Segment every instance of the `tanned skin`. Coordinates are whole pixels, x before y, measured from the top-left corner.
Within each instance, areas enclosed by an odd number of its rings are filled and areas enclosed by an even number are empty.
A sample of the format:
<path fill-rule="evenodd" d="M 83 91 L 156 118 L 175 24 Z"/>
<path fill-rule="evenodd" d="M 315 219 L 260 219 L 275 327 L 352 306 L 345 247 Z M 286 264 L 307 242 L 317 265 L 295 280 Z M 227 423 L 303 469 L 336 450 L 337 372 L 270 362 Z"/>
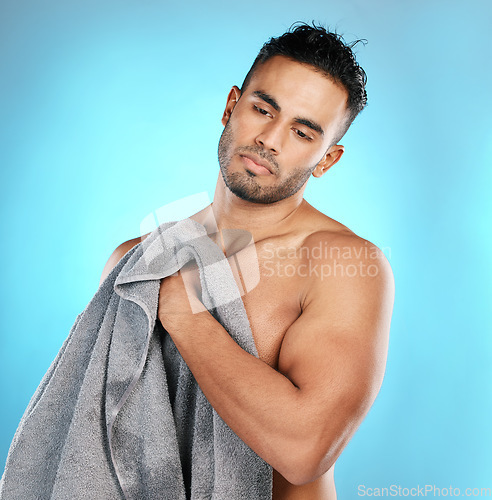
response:
<path fill-rule="evenodd" d="M 223 231 L 232 228 L 247 230 L 252 235 L 256 251 L 259 283 L 242 296 L 259 355 L 259 359 L 242 350 L 207 310 L 193 314 L 190 303 L 201 298 L 196 272 L 183 272 L 161 280 L 158 318 L 170 335 L 210 403 L 236 434 L 274 469 L 273 500 L 334 500 L 336 496 L 333 471 L 335 462 L 373 404 L 383 379 L 394 296 L 394 282 L 390 266 L 380 249 L 336 221 L 318 211 L 302 198 L 306 182 L 293 194 L 272 203 L 256 202 L 234 194 L 219 174 L 213 204 L 191 218 L 203 224 L 230 261 L 245 251 L 224 244 Z M 343 87 L 311 67 L 276 55 L 260 66 L 245 89 L 231 88 L 221 123 L 226 127 L 221 164 L 226 179 L 239 183 L 245 192 L 258 197 L 292 189 L 294 181 L 312 176 L 319 178 L 341 158 L 344 146 L 331 144 L 346 116 L 347 92 Z M 136 238 L 119 245 L 103 270 L 103 280 L 120 258 L 143 238 Z M 249 265 L 234 270 L 238 284 L 248 282 Z"/>

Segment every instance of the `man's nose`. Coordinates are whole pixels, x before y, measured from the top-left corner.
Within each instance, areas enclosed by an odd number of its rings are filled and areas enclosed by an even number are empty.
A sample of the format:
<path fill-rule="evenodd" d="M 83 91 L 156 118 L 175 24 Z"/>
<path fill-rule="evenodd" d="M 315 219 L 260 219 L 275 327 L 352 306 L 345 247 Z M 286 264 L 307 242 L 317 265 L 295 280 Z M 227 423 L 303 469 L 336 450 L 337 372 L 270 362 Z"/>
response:
<path fill-rule="evenodd" d="M 257 135 L 256 140 L 256 144 L 261 146 L 265 149 L 269 151 L 274 154 L 278 154 L 282 151 L 283 140 L 281 127 L 277 124 L 272 123 L 267 126 Z"/>

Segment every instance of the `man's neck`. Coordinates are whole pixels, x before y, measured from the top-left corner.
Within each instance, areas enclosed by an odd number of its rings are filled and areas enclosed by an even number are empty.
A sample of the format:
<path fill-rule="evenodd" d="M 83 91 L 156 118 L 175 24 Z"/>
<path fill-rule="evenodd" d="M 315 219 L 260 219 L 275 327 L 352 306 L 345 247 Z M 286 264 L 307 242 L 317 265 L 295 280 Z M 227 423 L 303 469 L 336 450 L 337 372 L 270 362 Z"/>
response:
<path fill-rule="evenodd" d="M 220 174 L 211 207 L 218 230 L 229 229 L 243 229 L 251 232 L 257 241 L 271 233 L 282 233 L 291 227 L 297 214 L 305 203 L 302 196 L 304 189 L 299 190 L 295 195 L 275 203 L 270 204 L 256 203 L 242 200 L 230 191 L 225 184 Z"/>
<path fill-rule="evenodd" d="M 237 197 L 225 185 L 221 175 L 219 175 L 213 203 L 191 217 L 205 227 L 210 237 L 218 244 L 224 248 L 223 231 L 229 229 L 240 229 L 250 232 L 254 242 L 258 242 L 266 238 L 287 234 L 299 226 L 299 221 L 309 208 L 309 204 L 302 198 L 303 188 L 294 195 L 277 203 L 269 204 L 263 204 L 248 202 Z"/>

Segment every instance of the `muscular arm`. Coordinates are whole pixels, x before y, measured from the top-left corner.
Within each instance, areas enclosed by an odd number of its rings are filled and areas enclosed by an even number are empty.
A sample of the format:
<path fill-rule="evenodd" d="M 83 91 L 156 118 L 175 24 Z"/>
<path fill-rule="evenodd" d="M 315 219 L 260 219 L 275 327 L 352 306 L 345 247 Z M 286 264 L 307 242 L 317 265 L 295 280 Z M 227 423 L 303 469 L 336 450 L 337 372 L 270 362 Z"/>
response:
<path fill-rule="evenodd" d="M 380 251 L 378 256 L 367 263 L 373 265 L 372 277 L 342 273 L 341 267 L 337 276 L 314 280 L 306 292 L 301 315 L 286 332 L 280 352 L 278 371 L 241 349 L 215 319 L 207 312 L 192 314 L 184 309 L 187 298 L 180 275 L 162 280 L 159 316 L 210 403 L 237 435 L 267 462 L 293 484 L 303 484 L 314 480 L 330 468 L 367 413 L 379 390 L 383 378 L 394 290 L 391 268 Z M 359 264 L 347 258 L 343 263 L 343 267 Z"/>

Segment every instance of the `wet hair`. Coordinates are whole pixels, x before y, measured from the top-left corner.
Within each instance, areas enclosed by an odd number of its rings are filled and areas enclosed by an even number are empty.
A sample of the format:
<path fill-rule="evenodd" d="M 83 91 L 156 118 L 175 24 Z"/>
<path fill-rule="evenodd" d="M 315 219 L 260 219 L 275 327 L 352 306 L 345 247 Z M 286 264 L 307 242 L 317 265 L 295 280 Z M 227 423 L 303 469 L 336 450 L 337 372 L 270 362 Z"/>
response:
<path fill-rule="evenodd" d="M 334 32 L 327 31 L 324 27 L 315 24 L 295 23 L 287 32 L 277 38 L 273 37 L 264 44 L 246 76 L 242 85 L 242 92 L 247 87 L 256 69 L 274 56 L 283 56 L 295 61 L 313 66 L 317 70 L 329 77 L 336 83 L 342 85 L 348 93 L 347 108 L 348 112 L 347 118 L 339 130 L 334 145 L 344 135 L 355 118 L 362 110 L 366 106 L 367 98 L 365 87 L 367 80 L 366 73 L 357 62 L 352 49 L 359 42 L 365 43 L 365 40 L 357 40 L 348 44 L 344 41 L 342 36 Z"/>

